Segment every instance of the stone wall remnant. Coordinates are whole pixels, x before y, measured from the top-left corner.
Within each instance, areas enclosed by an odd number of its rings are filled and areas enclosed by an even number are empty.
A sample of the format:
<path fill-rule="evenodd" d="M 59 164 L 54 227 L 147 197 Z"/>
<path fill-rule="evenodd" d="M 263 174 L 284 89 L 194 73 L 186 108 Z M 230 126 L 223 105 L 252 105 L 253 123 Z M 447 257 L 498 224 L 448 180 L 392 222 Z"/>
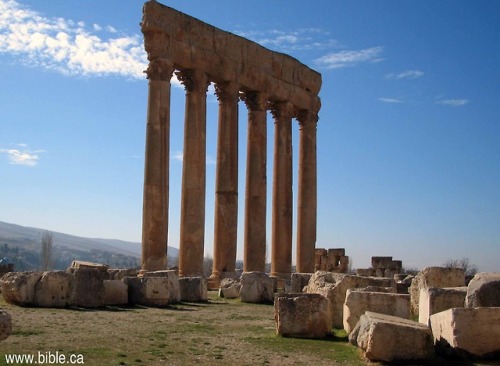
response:
<path fill-rule="evenodd" d="M 349 257 L 345 255 L 345 249 L 341 248 L 327 249 L 319 248 L 315 250 L 315 271 L 324 271 L 340 273 L 347 273 L 349 264 Z"/>

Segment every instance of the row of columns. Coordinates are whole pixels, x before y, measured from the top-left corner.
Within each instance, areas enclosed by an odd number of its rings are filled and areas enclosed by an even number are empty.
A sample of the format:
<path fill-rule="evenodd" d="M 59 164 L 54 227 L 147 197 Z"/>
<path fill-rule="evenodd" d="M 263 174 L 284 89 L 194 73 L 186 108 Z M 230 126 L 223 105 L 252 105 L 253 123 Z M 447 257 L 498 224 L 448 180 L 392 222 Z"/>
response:
<path fill-rule="evenodd" d="M 226 272 L 234 272 L 236 259 L 238 210 L 238 102 L 240 98 L 246 103 L 248 111 L 248 131 L 245 200 L 244 235 L 244 271 L 264 271 L 266 258 L 266 211 L 267 110 L 271 109 L 275 121 L 273 186 L 272 195 L 272 229 L 271 276 L 287 277 L 291 272 L 292 246 L 292 199 L 292 118 L 297 118 L 300 128 L 298 189 L 297 250 L 297 272 L 313 272 L 315 263 L 316 221 L 316 132 L 317 114 L 312 111 L 296 111 L 290 102 L 270 102 L 264 92 L 246 91 L 240 95 L 241 88 L 237 83 L 229 81 L 215 84 L 216 93 L 219 103 L 217 153 L 213 269 L 212 277 L 221 279 Z M 142 271 L 165 270 L 168 230 L 168 206 L 170 102 L 170 81 L 176 67 L 166 59 L 156 59 L 151 61 L 146 72 L 149 80 L 143 218 L 143 244 Z M 202 70 L 183 70 L 175 72 L 186 91 L 182 185 L 179 272 L 180 276 L 201 276 L 203 272 L 206 182 L 206 94 L 210 79 Z"/>

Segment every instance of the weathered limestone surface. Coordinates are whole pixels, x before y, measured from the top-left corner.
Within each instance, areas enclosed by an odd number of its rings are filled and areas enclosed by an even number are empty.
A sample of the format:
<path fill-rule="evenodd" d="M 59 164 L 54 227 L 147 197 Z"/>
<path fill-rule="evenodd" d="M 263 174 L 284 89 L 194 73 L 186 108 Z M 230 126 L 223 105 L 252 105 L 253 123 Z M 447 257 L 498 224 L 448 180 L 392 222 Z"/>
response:
<path fill-rule="evenodd" d="M 500 273 L 477 273 L 470 282 L 467 288 L 467 294 L 465 302 L 465 307 L 500 307 Z"/>
<path fill-rule="evenodd" d="M 291 279 L 290 292 L 293 293 L 299 293 L 303 292 L 304 287 L 307 286 L 308 283 L 310 279 L 313 274 L 311 273 L 292 273 L 291 275 Z"/>
<path fill-rule="evenodd" d="M 128 286 L 121 280 L 104 280 L 103 284 L 104 286 L 104 305 L 128 305 Z"/>
<path fill-rule="evenodd" d="M 443 354 L 463 357 L 467 357 L 471 356 L 485 358 L 500 357 L 500 307 L 486 307 L 484 308 L 455 308 L 431 315 L 430 320 L 434 341 L 437 347 L 438 352 Z"/>
<path fill-rule="evenodd" d="M 175 270 L 164 270 L 164 271 L 144 272 L 142 277 L 129 277 L 124 280 L 129 289 L 129 304 L 137 304 L 147 306 L 165 306 L 169 304 L 180 302 L 180 289 L 179 278 Z"/>
<path fill-rule="evenodd" d="M 239 297 L 239 294 L 241 286 L 238 280 L 230 278 L 226 278 L 221 281 L 220 286 L 219 293 L 219 297 L 220 297 L 228 299 L 234 299 Z"/>
<path fill-rule="evenodd" d="M 369 286 L 390 287 L 395 287 L 395 283 L 392 279 L 365 277 L 320 271 L 316 271 L 311 278 L 306 288 L 306 293 L 318 293 L 326 297 L 330 300 L 332 316 L 332 324 L 334 327 L 341 328 L 343 327 L 343 312 L 346 295 L 347 290 L 353 288 L 361 288 Z"/>
<path fill-rule="evenodd" d="M 12 331 L 11 318 L 11 317 L 7 312 L 0 308 L 0 341 L 4 340 L 9 337 Z"/>
<path fill-rule="evenodd" d="M 105 280 L 105 279 L 109 279 L 109 275 L 108 270 L 109 266 L 104 264 L 97 263 L 84 261 L 74 260 L 68 269 L 68 272 L 73 273 L 76 269 L 83 268 L 92 268 L 98 270 L 102 279 Z"/>
<path fill-rule="evenodd" d="M 396 316 L 401 318 L 408 319 L 410 314 L 410 295 L 380 292 L 369 292 L 364 290 L 352 289 L 348 289 L 344 305 L 343 322 L 344 328 L 348 334 L 350 333 L 359 320 L 360 316 L 364 314 L 367 311 L 383 314 Z"/>
<path fill-rule="evenodd" d="M 10 303 L 22 306 L 30 306 L 34 304 L 35 292 L 35 288 L 37 284 L 42 276 L 43 272 L 11 272 L 4 275 L 1 280 L 2 294 L 5 300 Z"/>
<path fill-rule="evenodd" d="M 52 307 L 59 308 L 69 306 L 72 289 L 73 275 L 63 271 L 48 271 L 43 273 L 42 277 L 36 285 L 35 289 L 34 304 L 35 306 L 44 307 Z"/>
<path fill-rule="evenodd" d="M 412 281 L 409 291 L 411 296 L 411 314 L 417 317 L 419 310 L 419 306 L 420 290 L 424 288 L 428 288 L 432 287 L 436 288 L 453 287 L 460 287 L 465 285 L 465 274 L 463 269 L 456 268 L 434 267 L 427 267 L 418 273 L 416 277 Z"/>
<path fill-rule="evenodd" d="M 455 288 L 423 288 L 420 293 L 419 306 L 419 322 L 423 324 L 429 325 L 429 319 L 432 314 L 438 313 L 448 309 L 454 308 L 463 307 L 467 291 L 467 287 L 457 287 Z"/>
<path fill-rule="evenodd" d="M 240 293 L 240 298 L 242 302 L 255 303 L 268 303 L 273 302 L 274 297 L 273 284 L 271 278 L 266 274 L 262 272 L 243 272 L 240 282 L 241 286 Z"/>
<path fill-rule="evenodd" d="M 181 301 L 190 301 L 192 302 L 207 301 L 207 282 L 205 278 L 201 277 L 183 277 L 179 279 Z"/>
<path fill-rule="evenodd" d="M 431 330 L 427 326 L 405 319 L 388 315 L 375 313 L 367 311 L 360 319 L 356 326 L 349 336 L 350 343 L 361 348 L 364 352 L 366 357 L 371 361 L 379 361 L 386 362 L 399 361 L 422 360 L 429 358 L 434 354 L 433 341 Z"/>
<path fill-rule="evenodd" d="M 277 333 L 283 336 L 290 337 L 317 338 L 323 338 L 331 333 L 331 320 L 330 303 L 324 296 L 317 294 L 276 294 L 274 302 L 274 314 Z"/>
<path fill-rule="evenodd" d="M 102 277 L 103 272 L 96 268 L 81 267 L 74 271 L 69 305 L 87 308 L 96 308 L 104 306 L 104 285 Z"/>
<path fill-rule="evenodd" d="M 139 272 L 135 269 L 109 269 L 108 272 L 109 276 L 109 280 L 121 280 L 125 278 L 126 277 L 130 277 L 137 276 Z"/>

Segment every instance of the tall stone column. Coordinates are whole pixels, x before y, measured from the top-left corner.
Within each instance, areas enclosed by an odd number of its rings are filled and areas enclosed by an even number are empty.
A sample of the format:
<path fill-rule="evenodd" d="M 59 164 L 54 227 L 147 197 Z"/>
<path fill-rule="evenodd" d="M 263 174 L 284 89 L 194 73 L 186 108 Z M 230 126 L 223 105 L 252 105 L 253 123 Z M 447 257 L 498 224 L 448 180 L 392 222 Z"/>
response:
<path fill-rule="evenodd" d="M 212 278 L 217 280 L 222 278 L 224 272 L 235 272 L 237 242 L 238 190 L 238 115 L 239 85 L 233 82 L 216 83 L 216 92 L 219 102 L 218 131 L 217 151 L 215 208 L 214 225 L 214 249 Z"/>
<path fill-rule="evenodd" d="M 317 215 L 317 152 L 316 148 L 317 132 L 317 124 L 318 118 L 317 114 L 309 111 L 301 111 L 297 118 L 299 122 L 299 151 L 298 184 L 297 231 L 297 272 L 302 273 L 311 273 L 315 271 L 315 253 L 316 237 Z"/>
<path fill-rule="evenodd" d="M 244 272 L 255 271 L 265 272 L 266 250 L 266 193 L 267 187 L 266 183 L 267 177 L 266 165 L 267 153 L 267 117 L 266 106 L 267 102 L 266 95 L 260 92 L 246 92 L 243 97 L 248 109 L 247 157 L 246 172 L 245 205 L 244 232 Z"/>
<path fill-rule="evenodd" d="M 186 91 L 184 138 L 182 180 L 180 231 L 179 276 L 202 276 L 203 270 L 205 215 L 206 173 L 206 94 L 209 82 L 206 74 L 200 70 L 185 70 L 176 74 L 185 87 Z"/>
<path fill-rule="evenodd" d="M 291 125 L 293 114 L 293 105 L 288 102 L 280 102 L 273 105 L 271 110 L 275 119 L 274 154 L 272 213 L 272 242 L 271 275 L 283 278 L 289 278 L 291 271 L 292 249 L 292 224 L 293 208 L 292 185 L 292 134 Z"/>
<path fill-rule="evenodd" d="M 159 58 L 151 61 L 146 71 L 148 79 L 148 102 L 146 136 L 145 167 L 143 201 L 142 255 L 141 272 L 161 270 L 166 269 L 167 263 L 168 217 L 169 195 L 169 140 L 170 118 L 170 92 L 171 86 L 170 81 L 175 67 L 169 60 Z"/>

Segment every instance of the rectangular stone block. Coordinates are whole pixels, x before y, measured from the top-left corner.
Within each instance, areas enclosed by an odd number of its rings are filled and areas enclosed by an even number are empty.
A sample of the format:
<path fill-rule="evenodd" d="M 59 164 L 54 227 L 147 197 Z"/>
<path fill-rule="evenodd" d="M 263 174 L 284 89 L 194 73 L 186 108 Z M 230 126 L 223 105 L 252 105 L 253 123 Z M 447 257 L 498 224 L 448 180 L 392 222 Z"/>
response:
<path fill-rule="evenodd" d="M 128 287 L 123 281 L 119 280 L 106 280 L 103 282 L 104 286 L 104 305 L 128 305 Z"/>
<path fill-rule="evenodd" d="M 34 305 L 41 307 L 48 307 L 61 308 L 69 305 L 72 288 L 73 275 L 63 271 L 48 271 L 43 273 L 42 277 L 36 286 L 35 291 Z"/>
<path fill-rule="evenodd" d="M 455 308 L 464 307 L 464 304 L 467 292 L 467 287 L 458 287 L 454 288 L 423 288 L 420 293 L 419 306 L 419 322 L 423 324 L 429 325 L 430 316 L 448 309 Z"/>
<path fill-rule="evenodd" d="M 392 257 L 386 256 L 388 257 L 378 256 L 372 256 L 371 260 L 371 264 L 373 269 L 384 269 L 388 267 L 392 261 Z"/>
<path fill-rule="evenodd" d="M 181 301 L 196 302 L 207 301 L 207 280 L 202 277 L 181 277 L 179 280 Z"/>
<path fill-rule="evenodd" d="M 276 294 L 274 302 L 274 314 L 277 333 L 283 336 L 288 337 L 315 338 L 323 338 L 331 333 L 331 319 L 330 304 L 327 298 L 318 294 Z"/>
<path fill-rule="evenodd" d="M 441 354 L 448 356 L 489 358 L 496 358 L 500 357 L 500 307 L 485 307 L 483 308 L 453 308 L 430 316 L 430 322 L 437 350 Z"/>
<path fill-rule="evenodd" d="M 128 277 L 123 281 L 128 285 L 129 299 L 129 304 L 135 304 L 147 306 L 153 306 L 157 307 L 166 306 L 180 301 L 180 290 L 179 279 L 175 271 L 159 271 L 159 273 L 156 272 L 149 272 L 147 276 L 139 277 Z M 156 273 L 159 275 L 157 276 L 153 275 Z"/>
<path fill-rule="evenodd" d="M 292 273 L 291 276 L 291 283 L 290 292 L 295 293 L 299 293 L 303 292 L 303 288 L 307 285 L 312 275 L 312 273 Z"/>
<path fill-rule="evenodd" d="M 366 311 L 395 316 L 406 319 L 408 319 L 410 314 L 410 296 L 401 294 L 382 292 L 371 292 L 355 289 L 348 289 L 344 305 L 343 318 L 343 325 L 347 333 L 350 333 L 357 323 L 359 319 Z"/>

